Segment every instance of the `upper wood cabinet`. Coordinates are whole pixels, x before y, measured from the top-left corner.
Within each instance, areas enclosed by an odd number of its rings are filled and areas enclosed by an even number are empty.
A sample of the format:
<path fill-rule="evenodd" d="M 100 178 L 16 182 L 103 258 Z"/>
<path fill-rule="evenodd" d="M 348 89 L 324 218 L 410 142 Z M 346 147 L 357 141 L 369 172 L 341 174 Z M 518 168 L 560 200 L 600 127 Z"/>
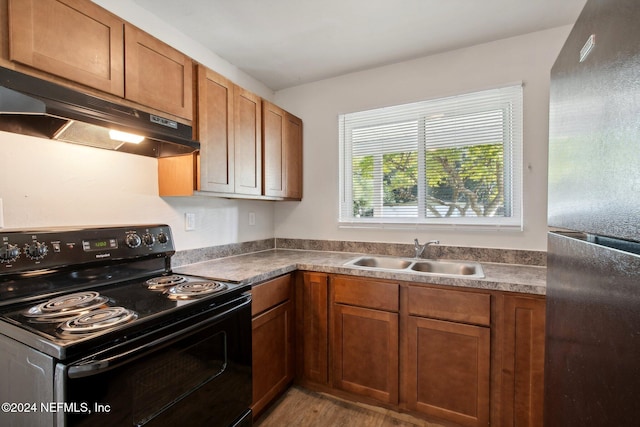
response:
<path fill-rule="evenodd" d="M 235 160 L 234 167 L 235 193 L 249 195 L 262 195 L 262 116 L 261 112 L 262 102 L 260 97 L 242 88 L 235 86 L 234 91 L 234 152 Z"/>
<path fill-rule="evenodd" d="M 235 86 L 231 81 L 203 66 L 198 64 L 197 75 L 197 88 L 198 110 L 196 124 L 196 137 L 201 144 L 200 157 L 201 176 L 200 190 L 205 191 L 231 193 L 235 192 L 234 183 L 235 148 L 234 143 L 234 90 Z"/>
<path fill-rule="evenodd" d="M 193 117 L 193 67 L 191 59 L 175 49 L 135 27 L 88 0 L 8 0 L 8 60 L 29 67 L 29 72 L 36 70 L 103 92 L 126 99 L 138 104 L 190 121 Z"/>
<path fill-rule="evenodd" d="M 263 100 L 255 94 L 236 85 L 229 80 L 202 65 L 197 65 L 197 114 L 195 122 L 196 139 L 200 142 L 199 176 L 194 186 L 192 178 L 199 173 L 195 171 L 183 173 L 172 170 L 179 167 L 184 171 L 192 171 L 193 161 L 186 158 L 169 160 L 158 159 L 163 165 L 159 169 L 159 191 L 161 196 L 191 196 L 194 190 L 225 197 L 277 200 L 281 199 L 300 200 L 302 196 L 302 121 L 298 118 L 269 102 Z M 181 183 L 171 183 L 172 178 L 182 176 Z"/>
<path fill-rule="evenodd" d="M 159 163 L 165 165 L 159 170 L 160 196 L 173 196 L 192 195 L 194 190 L 232 196 L 243 195 L 254 197 L 262 195 L 262 101 L 259 96 L 236 85 L 227 79 L 202 65 L 197 65 L 197 100 L 196 137 L 201 145 L 199 165 L 200 173 L 200 180 L 193 185 L 193 177 L 198 175 L 197 171 L 193 171 L 181 179 L 182 184 L 166 185 L 167 177 L 182 175 L 173 171 L 174 167 L 189 171 L 193 162 L 188 159 L 159 159 Z"/>
<path fill-rule="evenodd" d="M 125 94 L 127 99 L 189 120 L 193 118 L 193 65 L 191 59 L 175 49 L 131 25 L 125 24 L 126 89 Z"/>
<path fill-rule="evenodd" d="M 89 1 L 83 0 L 9 0 L 8 22 L 9 26 L 9 60 L 14 61 L 120 97 L 124 97 L 124 21 Z"/>
<path fill-rule="evenodd" d="M 301 119 L 287 112 L 286 117 L 284 139 L 285 151 L 285 165 L 284 165 L 286 184 L 286 190 L 283 197 L 294 200 L 302 200 L 303 190 L 303 125 Z"/>
<path fill-rule="evenodd" d="M 269 102 L 263 100 L 263 122 L 264 180 L 264 195 L 300 200 L 302 197 L 302 120 Z"/>
<path fill-rule="evenodd" d="M 160 196 L 191 196 L 198 187 L 200 179 L 199 169 L 199 156 L 195 153 L 178 156 L 158 158 L 158 187 Z"/>

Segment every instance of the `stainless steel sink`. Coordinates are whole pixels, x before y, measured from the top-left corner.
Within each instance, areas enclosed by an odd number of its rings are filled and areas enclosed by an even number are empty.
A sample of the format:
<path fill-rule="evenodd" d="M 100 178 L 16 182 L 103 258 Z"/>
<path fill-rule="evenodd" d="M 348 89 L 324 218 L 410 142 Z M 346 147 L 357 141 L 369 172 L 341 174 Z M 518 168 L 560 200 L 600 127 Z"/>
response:
<path fill-rule="evenodd" d="M 425 272 L 437 274 L 471 276 L 477 275 L 479 270 L 483 277 L 484 275 L 480 264 L 472 262 L 463 262 L 457 261 L 453 262 L 445 261 L 416 261 L 411 267 L 412 270 L 419 272 Z"/>
<path fill-rule="evenodd" d="M 385 257 L 360 257 L 353 262 L 353 265 L 357 266 L 377 268 L 384 269 L 405 269 L 413 264 L 412 262 L 404 259 Z"/>
<path fill-rule="evenodd" d="M 482 267 L 479 263 L 470 261 L 429 260 L 397 258 L 395 257 L 371 256 L 361 256 L 347 262 L 345 265 L 361 268 L 392 272 L 415 273 L 442 276 L 460 276 L 470 278 L 484 278 L 484 273 Z"/>

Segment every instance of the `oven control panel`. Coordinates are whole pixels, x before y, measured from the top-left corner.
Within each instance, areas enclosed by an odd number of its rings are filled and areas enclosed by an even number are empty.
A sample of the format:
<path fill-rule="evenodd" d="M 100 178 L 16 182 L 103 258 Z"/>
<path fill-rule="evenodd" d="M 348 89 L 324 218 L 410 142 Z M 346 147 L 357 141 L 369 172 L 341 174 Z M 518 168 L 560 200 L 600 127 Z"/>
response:
<path fill-rule="evenodd" d="M 0 274 L 59 267 L 80 264 L 113 260 L 122 260 L 146 257 L 154 257 L 171 256 L 175 251 L 170 226 L 161 224 L 148 225 L 86 228 L 40 229 L 21 231 L 0 230 Z"/>

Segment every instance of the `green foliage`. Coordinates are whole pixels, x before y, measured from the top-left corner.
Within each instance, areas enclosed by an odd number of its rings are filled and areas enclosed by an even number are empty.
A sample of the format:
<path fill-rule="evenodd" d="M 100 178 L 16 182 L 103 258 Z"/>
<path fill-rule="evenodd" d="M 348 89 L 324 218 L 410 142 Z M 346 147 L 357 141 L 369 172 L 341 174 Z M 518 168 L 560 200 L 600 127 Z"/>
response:
<path fill-rule="evenodd" d="M 385 154 L 383 157 L 383 197 L 384 205 L 388 206 L 399 205 L 410 203 L 417 204 L 417 198 L 418 170 L 417 153 L 415 152 Z"/>
<path fill-rule="evenodd" d="M 353 176 L 352 180 L 354 201 L 353 199 L 353 213 L 354 217 L 369 216 L 373 216 L 373 212 L 370 201 L 373 199 L 374 182 L 373 178 L 374 162 L 374 157 L 371 155 L 353 159 Z"/>
<path fill-rule="evenodd" d="M 427 199 L 427 215 L 436 217 L 463 216 L 473 213 L 477 216 L 492 216 L 503 213 L 504 197 L 503 172 L 504 166 L 502 144 L 498 143 L 427 150 L 425 156 Z M 402 152 L 383 155 L 382 168 L 383 202 L 385 206 L 417 205 L 419 181 L 417 152 Z M 353 158 L 353 172 L 354 216 L 373 216 L 373 209 L 370 203 L 374 195 L 375 173 L 374 155 Z"/>
<path fill-rule="evenodd" d="M 471 210 L 478 216 L 494 216 L 503 206 L 503 195 L 504 191 L 503 178 L 504 165 L 502 144 L 485 144 L 478 145 L 428 150 L 426 154 L 426 177 L 428 192 L 427 205 L 430 213 L 435 216 L 442 216 L 441 211 L 436 209 L 438 205 L 448 207 L 445 216 L 459 215 L 465 217 Z"/>

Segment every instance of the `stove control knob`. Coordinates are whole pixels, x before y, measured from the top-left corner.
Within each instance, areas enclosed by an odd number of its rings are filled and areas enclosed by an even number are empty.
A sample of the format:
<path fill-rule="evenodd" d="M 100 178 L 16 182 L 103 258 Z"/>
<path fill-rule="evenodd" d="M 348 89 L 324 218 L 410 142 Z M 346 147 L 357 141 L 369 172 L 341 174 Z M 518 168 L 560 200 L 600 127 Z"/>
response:
<path fill-rule="evenodd" d="M 28 257 L 34 260 L 38 260 L 43 258 L 47 255 L 48 251 L 47 246 L 43 243 L 36 241 L 25 246 L 25 252 Z"/>
<path fill-rule="evenodd" d="M 16 245 L 8 244 L 0 246 L 0 262 L 8 262 L 6 263 L 12 262 L 18 258 L 20 254 L 20 250 Z"/>
<path fill-rule="evenodd" d="M 147 233 L 143 235 L 143 239 L 144 243 L 148 246 L 152 246 L 155 242 L 155 238 L 152 234 L 148 233 Z"/>
<path fill-rule="evenodd" d="M 157 236 L 158 241 L 162 244 L 166 244 L 168 241 L 168 237 L 164 232 L 160 232 Z"/>
<path fill-rule="evenodd" d="M 135 233 L 131 233 L 126 236 L 125 243 L 129 248 L 136 248 L 140 246 L 141 244 L 141 239 L 139 235 Z"/>

